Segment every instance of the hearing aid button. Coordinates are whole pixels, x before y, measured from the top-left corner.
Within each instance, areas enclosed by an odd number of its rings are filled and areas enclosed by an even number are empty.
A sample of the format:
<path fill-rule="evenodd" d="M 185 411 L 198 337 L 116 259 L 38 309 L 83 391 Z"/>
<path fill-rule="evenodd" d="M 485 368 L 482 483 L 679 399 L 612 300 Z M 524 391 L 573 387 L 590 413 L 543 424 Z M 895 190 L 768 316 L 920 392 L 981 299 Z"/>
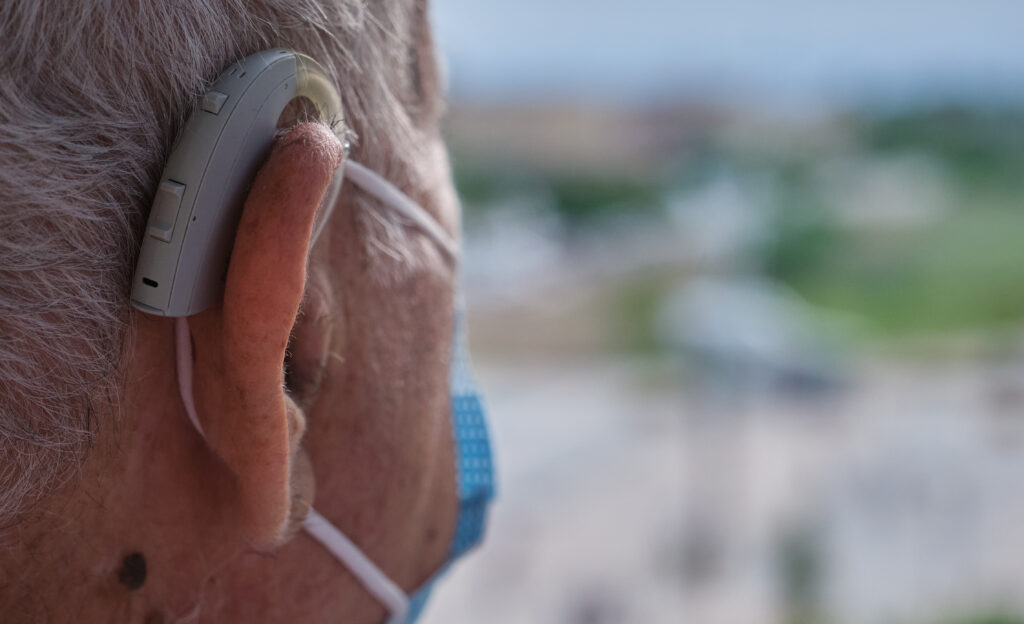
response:
<path fill-rule="evenodd" d="M 200 106 L 202 110 L 215 114 L 219 113 L 228 96 L 222 92 L 211 90 L 203 96 Z"/>
<path fill-rule="evenodd" d="M 164 242 L 171 242 L 174 226 L 185 189 L 185 185 L 169 179 L 162 182 L 159 187 L 154 200 L 147 229 L 147 234 Z"/>

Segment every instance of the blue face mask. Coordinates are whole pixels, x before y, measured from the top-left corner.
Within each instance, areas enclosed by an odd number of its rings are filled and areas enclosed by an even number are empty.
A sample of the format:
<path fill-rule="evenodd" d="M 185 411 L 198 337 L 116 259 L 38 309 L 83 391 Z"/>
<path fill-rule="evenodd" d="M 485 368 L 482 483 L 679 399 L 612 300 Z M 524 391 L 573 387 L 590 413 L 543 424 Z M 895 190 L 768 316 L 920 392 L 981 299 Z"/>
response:
<path fill-rule="evenodd" d="M 477 545 L 483 537 L 488 506 L 494 495 L 494 472 L 484 408 L 472 378 L 461 309 L 456 316 L 450 367 L 451 413 L 459 510 L 455 532 L 446 563 L 429 581 L 409 596 L 383 573 L 349 538 L 312 509 L 303 524 L 304 530 L 331 552 L 390 612 L 389 624 L 408 624 L 418 618 L 436 582 L 456 559 Z M 379 175 L 351 160 L 344 164 L 344 177 L 413 222 L 454 261 L 458 258 L 458 247 L 430 214 Z M 192 344 L 186 317 L 180 317 L 176 324 L 179 389 L 187 412 L 195 427 L 202 433 L 192 395 Z"/>

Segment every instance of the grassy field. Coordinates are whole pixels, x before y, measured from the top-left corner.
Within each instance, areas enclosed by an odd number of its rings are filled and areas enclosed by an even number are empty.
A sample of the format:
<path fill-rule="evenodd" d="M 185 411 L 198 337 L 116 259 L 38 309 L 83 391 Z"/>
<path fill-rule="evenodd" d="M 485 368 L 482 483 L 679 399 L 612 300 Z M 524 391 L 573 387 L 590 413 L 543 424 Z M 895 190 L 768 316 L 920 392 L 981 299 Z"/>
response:
<path fill-rule="evenodd" d="M 833 237 L 831 245 L 802 270 L 782 275 L 811 303 L 853 313 L 868 321 L 871 330 L 881 334 L 948 332 L 1021 323 L 1024 318 L 1024 285 L 1021 280 L 1024 267 L 1024 212 L 1008 211 L 953 215 L 913 231 L 864 233 Z"/>

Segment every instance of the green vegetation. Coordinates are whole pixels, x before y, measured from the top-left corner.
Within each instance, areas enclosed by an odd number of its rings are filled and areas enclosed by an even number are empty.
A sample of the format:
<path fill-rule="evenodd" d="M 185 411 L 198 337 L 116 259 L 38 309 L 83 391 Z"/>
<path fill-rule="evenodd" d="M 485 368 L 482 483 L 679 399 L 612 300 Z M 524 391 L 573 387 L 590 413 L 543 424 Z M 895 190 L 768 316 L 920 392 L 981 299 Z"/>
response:
<path fill-rule="evenodd" d="M 521 167 L 503 167 L 468 164 L 472 159 L 455 158 L 455 183 L 472 219 L 478 210 L 486 210 L 487 205 L 510 195 L 534 192 L 552 197 L 551 209 L 569 226 L 570 230 L 621 216 L 628 211 L 632 215 L 655 216 L 663 210 L 663 189 L 658 181 L 626 175 L 595 176 L 572 172 L 555 171 L 545 172 L 534 171 Z"/>
<path fill-rule="evenodd" d="M 830 235 L 833 243 L 826 252 L 812 246 L 805 254 L 815 253 L 816 261 L 796 274 L 782 275 L 812 303 L 853 312 L 869 320 L 875 330 L 887 334 L 916 333 L 980 328 L 1020 322 L 1024 317 L 1024 285 L 1021 280 L 1024 263 L 1024 217 L 1023 213 L 958 214 L 909 232 L 886 232 L 841 236 Z M 797 240 L 792 249 L 808 249 L 809 243 Z"/>
<path fill-rule="evenodd" d="M 786 611 L 785 620 L 786 624 L 823 624 L 827 621 L 822 612 L 822 598 L 824 573 L 823 552 L 812 527 L 802 526 L 792 529 L 779 540 L 777 558 L 778 574 L 781 584 L 783 602 Z"/>
<path fill-rule="evenodd" d="M 865 142 L 870 149 L 878 153 L 888 153 L 912 150 L 923 152 L 940 160 L 950 168 L 959 183 L 971 191 L 1000 192 L 1019 192 L 1024 186 L 1024 111 L 982 111 L 958 108 L 940 108 L 932 110 L 910 112 L 865 121 Z"/>
<path fill-rule="evenodd" d="M 562 218 L 571 225 L 582 225 L 594 220 L 615 215 L 621 215 L 624 209 L 628 209 L 632 214 L 649 214 L 658 212 L 662 209 L 661 190 L 651 182 L 627 177 L 605 177 L 597 178 L 574 175 L 557 175 L 548 179 L 549 188 L 554 196 L 556 210 Z"/>
<path fill-rule="evenodd" d="M 1024 322 L 1024 111 L 988 111 L 951 108 L 837 118 L 832 125 L 842 140 L 809 140 L 797 130 L 791 140 L 782 132 L 773 138 L 731 138 L 711 127 L 676 169 L 653 174 L 651 179 L 612 173 L 601 175 L 531 169 L 528 165 L 492 167 L 467 155 L 455 157 L 457 185 L 468 207 L 468 219 L 502 197 L 525 192 L 548 198 L 570 237 L 577 231 L 594 231 L 623 218 L 665 219 L 666 198 L 693 192 L 723 177 L 746 189 L 770 216 L 769 233 L 754 249 L 744 251 L 764 274 L 788 284 L 813 304 L 857 314 L 878 337 L 994 328 Z M 852 226 L 841 221 L 839 206 L 851 199 L 845 186 L 829 183 L 821 163 L 851 161 L 883 171 L 903 156 L 924 162 L 939 181 L 932 194 L 946 205 L 917 222 L 895 226 L 882 219 L 876 224 Z M 651 324 L 661 297 L 674 281 L 653 276 L 620 291 L 613 305 L 626 328 L 621 335 L 629 348 L 647 349 L 657 345 Z M 897 180 L 887 191 L 900 198 Z"/>
<path fill-rule="evenodd" d="M 664 296 L 674 285 L 679 283 L 684 276 L 668 271 L 650 273 L 627 281 L 607 294 L 608 300 L 602 307 L 610 312 L 614 342 L 613 347 L 623 350 L 644 353 L 656 352 L 662 346 L 656 332 L 657 314 Z"/>

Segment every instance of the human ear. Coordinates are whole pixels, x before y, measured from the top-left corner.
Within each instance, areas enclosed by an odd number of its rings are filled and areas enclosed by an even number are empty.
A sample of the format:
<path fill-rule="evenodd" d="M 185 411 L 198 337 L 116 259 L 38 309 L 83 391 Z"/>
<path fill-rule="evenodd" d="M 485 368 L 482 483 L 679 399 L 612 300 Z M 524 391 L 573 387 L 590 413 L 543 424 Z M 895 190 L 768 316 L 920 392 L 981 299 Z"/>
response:
<path fill-rule="evenodd" d="M 265 548 L 280 543 L 294 523 L 293 506 L 296 500 L 312 500 L 311 490 L 303 497 L 297 488 L 313 486 L 307 462 L 298 453 L 305 420 L 300 408 L 288 397 L 284 385 L 284 362 L 286 349 L 304 291 L 311 234 L 317 209 L 344 154 L 336 137 L 323 125 L 303 123 L 279 139 L 256 177 L 244 206 L 227 272 L 223 303 L 189 318 L 195 352 L 194 397 L 200 421 L 209 447 L 233 474 L 236 487 L 232 499 L 223 502 L 234 515 L 243 538 L 256 548 Z"/>

